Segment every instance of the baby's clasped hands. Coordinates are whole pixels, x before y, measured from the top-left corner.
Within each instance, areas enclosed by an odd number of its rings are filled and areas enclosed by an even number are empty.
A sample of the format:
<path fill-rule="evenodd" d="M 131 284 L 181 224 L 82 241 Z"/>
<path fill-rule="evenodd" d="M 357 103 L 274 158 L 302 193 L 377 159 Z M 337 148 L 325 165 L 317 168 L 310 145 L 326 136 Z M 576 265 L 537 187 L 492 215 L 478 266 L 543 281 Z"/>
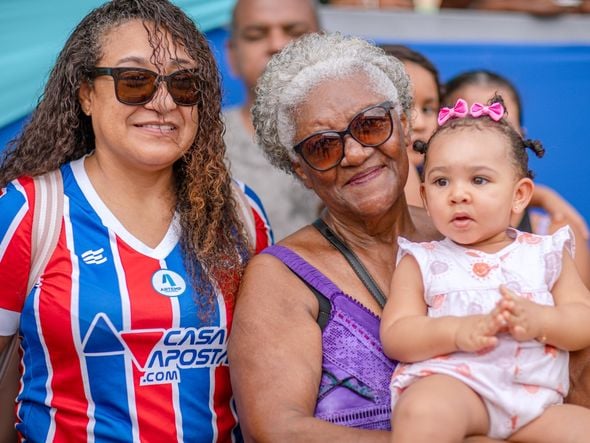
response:
<path fill-rule="evenodd" d="M 501 298 L 498 302 L 495 311 L 498 311 L 505 323 L 506 331 L 517 341 L 525 341 L 535 339 L 543 342 L 543 315 L 545 310 L 552 307 L 539 304 L 517 294 L 504 285 L 500 285 Z"/>

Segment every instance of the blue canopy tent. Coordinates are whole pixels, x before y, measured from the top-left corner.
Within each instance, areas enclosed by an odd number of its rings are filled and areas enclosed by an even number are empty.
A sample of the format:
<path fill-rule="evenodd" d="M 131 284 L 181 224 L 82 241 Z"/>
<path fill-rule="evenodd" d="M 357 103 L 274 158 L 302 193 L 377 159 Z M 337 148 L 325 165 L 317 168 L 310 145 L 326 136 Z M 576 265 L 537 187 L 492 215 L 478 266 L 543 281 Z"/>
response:
<path fill-rule="evenodd" d="M 36 104 L 55 59 L 73 28 L 90 10 L 104 3 L 104 0 L 61 0 L 48 2 L 43 0 L 3 0 L 0 4 L 0 45 L 3 49 L 0 53 L 0 99 L 0 151 L 12 137 L 17 135 L 26 119 Z M 222 70 L 226 71 L 222 50 L 226 32 L 221 28 L 228 23 L 235 0 L 177 0 L 174 2 L 185 10 L 208 36 L 220 61 L 224 66 Z"/>

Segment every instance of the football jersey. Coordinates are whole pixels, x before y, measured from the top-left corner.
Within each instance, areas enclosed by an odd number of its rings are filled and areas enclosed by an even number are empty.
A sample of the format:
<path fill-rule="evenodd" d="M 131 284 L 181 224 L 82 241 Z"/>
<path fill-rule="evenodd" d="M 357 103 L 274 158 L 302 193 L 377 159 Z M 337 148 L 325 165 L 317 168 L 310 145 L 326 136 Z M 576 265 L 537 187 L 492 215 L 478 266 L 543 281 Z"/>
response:
<path fill-rule="evenodd" d="M 232 305 L 219 293 L 213 306 L 194 293 L 184 265 L 179 242 L 179 224 L 176 216 L 161 243 L 152 249 L 127 231 L 101 200 L 91 184 L 80 159 L 61 167 L 65 193 L 62 225 L 58 243 L 37 285 L 26 295 L 26 290 L 31 258 L 32 213 L 35 197 L 33 181 L 29 178 L 14 180 L 0 191 L 0 335 L 12 335 L 18 330 L 21 336 L 21 386 L 17 401 L 17 429 L 26 441 L 81 442 L 228 442 L 241 440 L 230 385 L 227 356 L 227 343 L 232 316 Z M 261 203 L 250 189 L 240 184 L 251 204 L 255 222 L 257 252 L 270 244 L 272 237 Z"/>

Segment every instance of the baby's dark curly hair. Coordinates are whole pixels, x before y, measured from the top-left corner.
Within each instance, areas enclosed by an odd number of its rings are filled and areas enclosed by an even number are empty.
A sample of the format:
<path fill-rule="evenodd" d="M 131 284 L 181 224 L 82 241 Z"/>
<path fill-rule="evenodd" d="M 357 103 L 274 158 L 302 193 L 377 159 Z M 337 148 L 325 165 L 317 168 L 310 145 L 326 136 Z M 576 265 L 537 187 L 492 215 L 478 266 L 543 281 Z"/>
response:
<path fill-rule="evenodd" d="M 493 130 L 504 136 L 511 146 L 512 160 L 519 178 L 528 177 L 532 179 L 534 176 L 533 172 L 528 168 L 528 159 L 527 148 L 534 152 L 537 157 L 541 158 L 546 151 L 539 140 L 523 139 L 519 132 L 514 129 L 503 116 L 498 122 L 486 115 L 475 118 L 469 114 L 466 117 L 449 119 L 435 131 L 427 142 L 419 140 L 415 141 L 413 145 L 413 149 L 418 152 L 424 154 L 424 172 L 428 159 L 428 148 L 439 135 L 463 128 L 475 128 L 479 130 Z M 504 102 L 501 96 L 496 94 L 488 103 L 488 106 L 498 102 L 504 106 Z M 420 179 L 424 181 L 423 171 Z"/>
<path fill-rule="evenodd" d="M 91 11 L 76 27 L 65 44 L 51 72 L 42 96 L 28 123 L 19 137 L 11 143 L 0 164 L 0 187 L 23 175 L 36 176 L 55 169 L 68 162 L 80 158 L 94 150 L 94 136 L 90 118 L 83 113 L 78 97 L 80 86 L 84 83 L 92 84 L 91 71 L 103 57 L 105 36 L 116 27 L 134 20 L 142 22 L 148 34 L 149 43 L 153 50 L 151 61 L 160 68 L 166 55 L 174 52 L 181 46 L 196 63 L 199 86 L 199 96 L 196 108 L 199 128 L 195 139 L 182 158 L 174 164 L 176 203 L 172 210 L 178 212 L 181 228 L 181 244 L 185 263 L 195 289 L 201 295 L 198 301 L 203 311 L 211 311 L 216 296 L 214 287 L 218 286 L 233 297 L 248 254 L 247 241 L 231 190 L 231 179 L 224 162 L 223 123 L 221 117 L 221 91 L 219 75 L 216 63 L 205 36 L 197 29 L 194 22 L 179 8 L 166 0 L 113 0 Z M 173 48 L 168 42 L 168 35 L 173 43 Z"/>

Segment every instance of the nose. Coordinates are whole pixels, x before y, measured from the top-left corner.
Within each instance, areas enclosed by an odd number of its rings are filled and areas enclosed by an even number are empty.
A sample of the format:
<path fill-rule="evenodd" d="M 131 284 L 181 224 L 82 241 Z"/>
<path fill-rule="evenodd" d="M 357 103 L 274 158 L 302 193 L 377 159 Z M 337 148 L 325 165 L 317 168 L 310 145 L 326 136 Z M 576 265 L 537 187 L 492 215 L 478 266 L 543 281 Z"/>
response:
<path fill-rule="evenodd" d="M 471 199 L 469 191 L 464 184 L 455 182 L 455 183 L 450 184 L 449 195 L 450 201 L 454 204 L 464 203 L 468 203 Z"/>
<path fill-rule="evenodd" d="M 348 134 L 344 136 L 343 142 L 344 146 L 344 156 L 340 164 L 345 167 L 348 166 L 357 166 L 362 164 L 372 153 L 375 148 L 371 147 L 366 147 L 356 141 L 353 137 Z"/>
<path fill-rule="evenodd" d="M 152 109 L 160 113 L 164 113 L 173 109 L 178 106 L 177 105 L 168 91 L 167 86 L 165 81 L 159 81 L 156 86 L 157 88 L 155 93 L 151 100 L 143 106 L 149 109 Z"/>
<path fill-rule="evenodd" d="M 413 129 L 417 131 L 419 131 L 423 130 L 425 122 L 424 116 L 420 109 L 416 108 L 414 108 L 413 113 L 414 118 L 413 121 Z"/>
<path fill-rule="evenodd" d="M 419 139 L 423 141 L 428 141 L 424 139 L 426 132 L 426 120 L 424 114 L 418 108 L 414 108 L 413 112 L 412 129 L 414 135 L 413 139 Z"/>

